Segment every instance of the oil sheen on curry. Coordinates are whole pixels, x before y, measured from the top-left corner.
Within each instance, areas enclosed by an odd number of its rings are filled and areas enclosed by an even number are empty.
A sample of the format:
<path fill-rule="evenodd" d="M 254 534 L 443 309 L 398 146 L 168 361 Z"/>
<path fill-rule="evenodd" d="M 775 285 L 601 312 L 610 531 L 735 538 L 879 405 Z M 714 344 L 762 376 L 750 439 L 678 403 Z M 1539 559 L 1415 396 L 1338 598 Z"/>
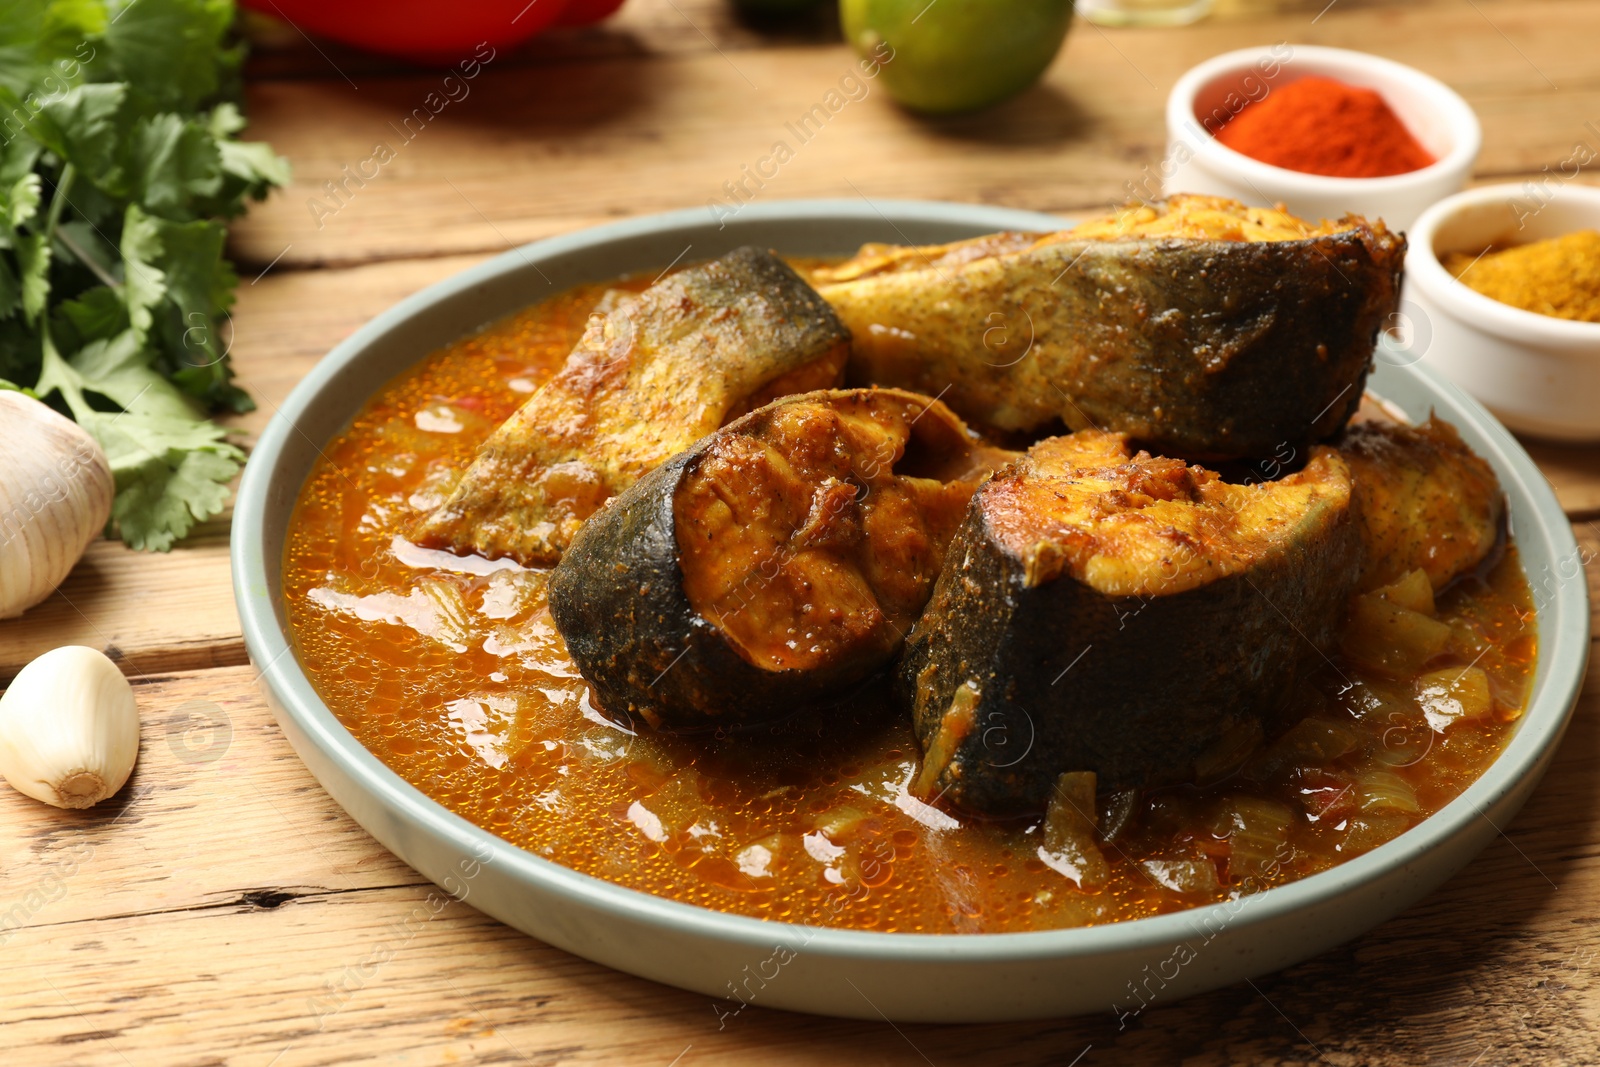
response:
<path fill-rule="evenodd" d="M 871 381 L 881 338 L 909 332 L 906 263 L 940 260 L 948 280 L 1003 275 L 1022 290 L 1031 267 L 1018 250 L 1098 241 L 1097 268 L 1155 291 L 1187 247 L 1228 264 L 1226 242 L 1277 241 L 1258 301 L 1296 259 L 1377 246 L 1361 219 L 1296 231 L 1287 216 L 1194 233 L 1142 217 L 1051 235 L 1009 235 L 921 252 L 870 247 L 853 261 L 788 266 L 753 249 L 674 273 L 563 292 L 430 356 L 375 395 L 320 459 L 301 492 L 286 553 L 285 596 L 297 653 L 321 696 L 360 741 L 427 796 L 514 844 L 585 874 L 713 910 L 822 926 L 925 933 L 1015 932 L 1115 922 L 1222 901 L 1324 870 L 1401 835 L 1460 793 L 1499 753 L 1524 706 L 1536 660 L 1534 610 L 1492 473 L 1442 421 L 1407 426 L 1375 402 L 1257 457 L 1238 457 L 1248 411 L 1212 441 L 1195 409 L 1164 430 L 1147 411 L 1118 422 L 1110 383 L 1084 388 L 1107 418 L 1098 430 L 1043 424 L 1021 436 L 992 412 L 1017 409 L 1017 373 L 984 379 L 989 391 L 937 395 L 903 373 Z M 1364 382 L 1354 337 L 1336 339 L 1349 376 L 1336 382 L 1310 343 L 1306 402 Z M 994 354 L 951 334 L 936 343 L 937 358 L 976 381 Z M 698 381 L 682 361 L 700 333 L 713 339 L 716 381 Z M 1387 264 L 1360 305 L 1376 313 L 1393 296 Z M 1142 360 L 1183 359 L 1149 335 Z M 1214 274 L 1249 286 L 1249 258 Z M 938 297 L 960 318 L 961 289 Z"/>

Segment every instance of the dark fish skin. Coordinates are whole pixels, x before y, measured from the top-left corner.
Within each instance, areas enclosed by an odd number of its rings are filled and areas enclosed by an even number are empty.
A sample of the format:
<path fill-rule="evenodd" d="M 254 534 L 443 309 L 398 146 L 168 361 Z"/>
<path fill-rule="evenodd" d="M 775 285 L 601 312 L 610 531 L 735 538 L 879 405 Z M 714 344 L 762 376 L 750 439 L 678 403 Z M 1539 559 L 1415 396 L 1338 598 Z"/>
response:
<path fill-rule="evenodd" d="M 597 520 L 582 527 L 559 565 L 551 573 L 548 586 L 550 611 L 573 659 L 595 691 L 599 706 L 615 719 L 641 717 L 655 725 L 680 720 L 681 711 L 721 705 L 726 694 L 722 687 L 747 692 L 751 717 L 771 716 L 784 701 L 803 696 L 804 679 L 771 680 L 744 659 L 711 623 L 695 612 L 684 591 L 676 540 L 673 502 L 677 487 L 704 447 L 698 445 L 657 467 L 610 504 Z M 691 658 L 706 669 L 674 671 L 683 658 Z"/>
<path fill-rule="evenodd" d="M 868 676 L 893 663 L 901 645 L 898 637 L 872 661 L 848 657 L 810 669 L 773 669 L 750 662 L 716 623 L 702 615 L 691 602 L 681 561 L 676 503 L 679 488 L 707 458 L 718 441 L 736 433 L 758 432 L 766 416 L 785 405 L 872 395 L 903 406 L 920 434 L 948 424 L 952 441 L 968 441 L 968 430 L 938 401 L 897 390 L 835 390 L 785 397 L 728 425 L 652 470 L 583 526 L 548 580 L 549 608 L 571 656 L 607 714 L 666 730 L 691 731 L 763 722 L 835 703 Z M 952 506 L 943 539 L 953 530 L 961 503 L 992 466 L 984 466 L 990 453 L 974 442 L 949 457 L 958 463 L 977 463 L 948 481 L 963 493 Z"/>
<path fill-rule="evenodd" d="M 1024 460 L 1002 471 L 973 497 L 927 609 L 909 637 L 897 675 L 898 696 L 911 710 L 923 753 L 933 748 L 959 688 L 971 682 L 978 692 L 967 724 L 946 740 L 948 761 L 941 769 L 924 767 L 925 799 L 982 815 L 1002 816 L 1043 811 L 1058 775 L 1070 771 L 1095 771 L 1101 788 L 1156 786 L 1191 779 L 1197 758 L 1235 726 L 1275 708 L 1296 676 L 1334 645 L 1345 602 L 1356 582 L 1361 552 L 1345 474 L 1343 504 L 1308 517 L 1307 530 L 1287 552 L 1189 590 L 1166 595 L 1109 597 L 1068 574 L 1030 584 L 1026 564 L 992 538 L 985 506 L 986 489 L 1027 465 Z"/>
<path fill-rule="evenodd" d="M 973 424 L 1004 431 L 1038 432 L 1060 419 L 1070 428 L 1124 432 L 1154 452 L 1193 461 L 1273 455 L 1280 448 L 1325 440 L 1343 427 L 1360 401 L 1378 331 L 1398 305 L 1405 239 L 1365 225 L 1303 240 L 1252 242 L 1166 238 L 1113 240 L 1067 239 L 999 253 L 956 265 L 931 264 L 819 286 L 854 337 L 847 381 L 894 385 L 938 395 Z"/>
<path fill-rule="evenodd" d="M 540 566 L 557 561 L 582 523 L 602 504 L 702 436 L 775 397 L 839 384 L 849 337 L 829 307 L 793 270 L 768 251 L 745 246 L 715 261 L 690 267 L 664 278 L 640 294 L 602 304 L 564 366 L 490 437 L 447 501 L 418 524 L 411 536 L 420 545 Z"/>

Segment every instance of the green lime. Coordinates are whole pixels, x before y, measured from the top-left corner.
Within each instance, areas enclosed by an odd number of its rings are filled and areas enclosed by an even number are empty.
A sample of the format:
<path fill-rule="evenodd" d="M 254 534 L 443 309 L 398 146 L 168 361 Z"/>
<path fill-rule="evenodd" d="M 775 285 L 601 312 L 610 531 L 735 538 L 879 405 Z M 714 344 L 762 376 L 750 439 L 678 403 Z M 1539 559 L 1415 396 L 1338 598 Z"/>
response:
<path fill-rule="evenodd" d="M 931 113 L 950 113 L 974 110 L 1000 102 L 1031 86 L 1050 65 L 1065 37 L 1073 13 L 1071 0 L 841 0 L 841 21 L 845 36 L 863 58 L 881 64 L 881 79 L 892 96 L 908 108 Z"/>

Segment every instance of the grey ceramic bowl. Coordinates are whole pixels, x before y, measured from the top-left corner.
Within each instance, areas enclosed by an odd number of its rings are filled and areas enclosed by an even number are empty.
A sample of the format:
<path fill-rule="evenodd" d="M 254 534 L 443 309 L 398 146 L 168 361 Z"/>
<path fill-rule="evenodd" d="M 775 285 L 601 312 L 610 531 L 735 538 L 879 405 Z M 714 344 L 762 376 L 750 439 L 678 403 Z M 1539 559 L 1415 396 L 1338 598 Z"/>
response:
<path fill-rule="evenodd" d="M 375 390 L 440 346 L 561 288 L 723 253 L 748 242 L 796 255 L 846 255 L 864 241 L 933 243 L 1005 229 L 1057 228 L 1061 219 L 979 206 L 912 202 L 812 201 L 749 205 L 722 227 L 703 209 L 631 220 L 529 245 L 428 288 L 384 312 L 332 351 L 290 395 L 262 436 L 244 476 L 233 520 L 233 574 L 244 637 L 284 732 L 316 778 L 367 831 L 416 870 L 489 915 L 555 946 L 617 969 L 723 999 L 736 987 L 751 1004 L 834 1015 L 942 1022 L 1014 1019 L 1137 1008 L 1136 986 L 1162 1003 L 1285 967 L 1353 937 L 1407 907 L 1464 865 L 1506 825 L 1539 781 L 1564 731 L 1584 673 L 1589 627 L 1587 595 L 1571 530 L 1542 476 L 1518 444 L 1485 410 L 1442 378 L 1389 349 L 1381 353 L 1373 386 L 1417 418 L 1434 408 L 1493 464 L 1508 494 L 1513 527 L 1538 598 L 1541 653 L 1531 703 L 1505 750 L 1487 774 L 1441 811 L 1400 838 L 1333 870 L 1230 903 L 1102 927 L 999 935 L 886 934 L 779 924 L 700 909 L 589 878 L 519 849 L 446 810 L 393 773 L 346 732 L 315 692 L 290 649 L 279 585 L 286 530 L 297 493 L 319 452 Z"/>

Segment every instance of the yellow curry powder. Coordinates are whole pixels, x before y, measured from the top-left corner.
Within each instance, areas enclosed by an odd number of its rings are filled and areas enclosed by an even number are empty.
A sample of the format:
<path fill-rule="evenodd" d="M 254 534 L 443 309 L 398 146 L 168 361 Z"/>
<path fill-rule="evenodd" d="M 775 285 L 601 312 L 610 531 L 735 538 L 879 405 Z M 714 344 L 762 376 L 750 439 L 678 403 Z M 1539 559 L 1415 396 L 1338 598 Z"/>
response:
<path fill-rule="evenodd" d="M 1502 303 L 1542 315 L 1578 321 L 1600 322 L 1600 232 L 1584 229 L 1555 238 L 1502 249 L 1491 249 L 1480 256 L 1456 252 L 1443 257 L 1443 265 L 1452 275 L 1476 291 Z"/>

